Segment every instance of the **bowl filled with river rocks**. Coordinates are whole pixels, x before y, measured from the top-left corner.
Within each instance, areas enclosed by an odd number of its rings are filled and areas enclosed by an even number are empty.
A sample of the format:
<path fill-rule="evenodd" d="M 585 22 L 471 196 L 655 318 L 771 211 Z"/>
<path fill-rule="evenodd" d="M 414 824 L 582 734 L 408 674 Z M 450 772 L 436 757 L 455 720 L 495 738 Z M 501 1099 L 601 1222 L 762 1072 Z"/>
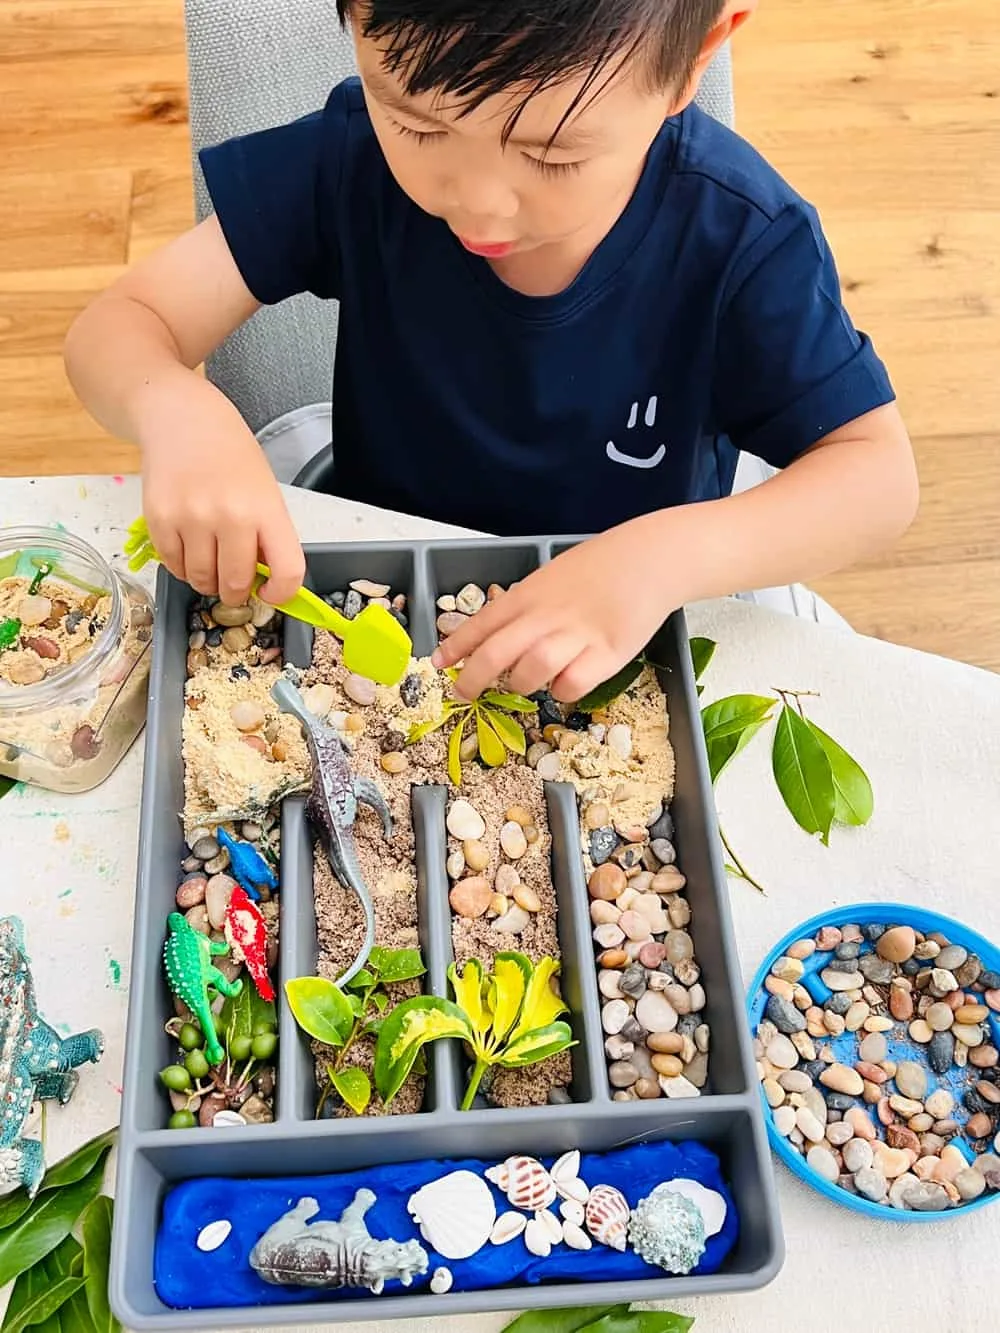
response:
<path fill-rule="evenodd" d="M 900 1221 L 928 1221 L 983 1207 L 1000 1199 L 1000 948 L 952 919 L 914 907 L 878 903 L 848 906 L 812 918 L 788 934 L 764 960 L 750 988 L 749 1013 L 772 1150 L 794 1173 L 832 1200 L 869 1215 Z"/>

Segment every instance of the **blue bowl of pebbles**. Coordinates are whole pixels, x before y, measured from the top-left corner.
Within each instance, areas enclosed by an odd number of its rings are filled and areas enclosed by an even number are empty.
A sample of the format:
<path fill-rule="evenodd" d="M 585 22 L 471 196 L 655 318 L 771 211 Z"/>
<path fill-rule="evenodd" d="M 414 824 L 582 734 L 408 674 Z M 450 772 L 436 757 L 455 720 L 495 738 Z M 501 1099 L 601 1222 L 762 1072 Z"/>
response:
<path fill-rule="evenodd" d="M 931 1221 L 985 1207 L 1000 1198 L 1000 948 L 958 922 L 934 912 L 900 904 L 868 903 L 822 912 L 788 933 L 763 961 L 751 985 L 748 1004 L 771 1148 L 787 1167 L 830 1200 L 872 1217 L 907 1222 Z"/>

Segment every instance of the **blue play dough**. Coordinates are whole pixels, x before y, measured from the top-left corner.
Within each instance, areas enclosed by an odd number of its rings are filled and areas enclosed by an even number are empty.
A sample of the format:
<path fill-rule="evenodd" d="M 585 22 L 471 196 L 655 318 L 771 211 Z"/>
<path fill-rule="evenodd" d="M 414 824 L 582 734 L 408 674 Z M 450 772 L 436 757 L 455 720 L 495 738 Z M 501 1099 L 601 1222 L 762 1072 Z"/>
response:
<path fill-rule="evenodd" d="M 321 1207 L 316 1220 L 336 1220 L 361 1186 L 375 1191 L 377 1201 L 365 1219 L 370 1233 L 378 1239 L 420 1239 L 429 1257 L 428 1271 L 407 1289 L 394 1280 L 375 1301 L 384 1301 L 396 1293 L 426 1290 L 435 1267 L 446 1265 L 453 1275 L 455 1291 L 468 1291 L 549 1280 L 596 1282 L 664 1277 L 663 1270 L 646 1264 L 629 1248 L 624 1254 L 597 1244 L 584 1253 L 561 1244 L 544 1260 L 529 1253 L 521 1237 L 502 1246 L 488 1245 L 466 1260 L 446 1260 L 428 1247 L 406 1209 L 407 1200 L 418 1188 L 457 1169 L 481 1174 L 496 1162 L 467 1159 L 386 1165 L 339 1175 L 282 1179 L 197 1179 L 177 1185 L 166 1196 L 154 1254 L 155 1287 L 162 1301 L 174 1308 L 233 1307 L 356 1298 L 366 1290 L 317 1291 L 306 1287 L 279 1287 L 261 1281 L 249 1266 L 248 1255 L 259 1237 L 303 1196 L 315 1196 Z M 659 1183 L 679 1177 L 694 1179 L 724 1196 L 728 1210 L 721 1232 L 709 1239 L 696 1273 L 716 1272 L 737 1241 L 738 1221 L 732 1197 L 724 1184 L 717 1156 L 698 1143 L 660 1143 L 637 1144 L 608 1154 L 582 1154 L 580 1175 L 588 1184 L 615 1183 L 633 1207 Z M 232 1231 L 220 1248 L 205 1254 L 195 1244 L 201 1228 L 222 1218 L 232 1222 Z M 502 1193 L 491 1185 L 499 1214 L 510 1207 Z"/>

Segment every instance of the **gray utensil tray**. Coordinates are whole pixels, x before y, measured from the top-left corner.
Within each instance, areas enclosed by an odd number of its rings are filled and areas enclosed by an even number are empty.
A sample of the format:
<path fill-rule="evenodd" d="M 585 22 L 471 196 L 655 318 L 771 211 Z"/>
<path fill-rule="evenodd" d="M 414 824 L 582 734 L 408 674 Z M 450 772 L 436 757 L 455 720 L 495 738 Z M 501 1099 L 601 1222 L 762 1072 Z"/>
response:
<path fill-rule="evenodd" d="M 387 1317 L 443 1316 L 636 1300 L 657 1301 L 750 1290 L 772 1281 L 783 1261 L 783 1241 L 751 1047 L 684 616 L 674 613 L 655 638 L 650 655 L 662 665 L 676 765 L 673 812 L 679 865 L 683 868 L 712 1036 L 708 1084 L 699 1098 L 613 1103 L 607 1081 L 594 957 L 574 789 L 565 784 L 546 784 L 565 996 L 579 1045 L 573 1049 L 572 1105 L 458 1111 L 462 1074 L 457 1043 L 437 1043 L 431 1050 L 424 1109 L 415 1115 L 316 1121 L 312 1055 L 280 995 L 281 980 L 316 970 L 311 840 L 301 799 L 286 800 L 282 825 L 279 990 L 280 1033 L 276 1119 L 269 1125 L 176 1131 L 163 1128 L 166 1104 L 155 1072 L 174 1057 L 162 1025 L 171 1008 L 160 961 L 167 914 L 173 908 L 179 862 L 185 853 L 178 816 L 183 804 L 181 736 L 188 614 L 194 593 L 161 569 L 149 702 L 111 1277 L 111 1302 L 119 1318 L 132 1330 L 240 1329 L 326 1322 L 333 1325 Z M 739 1212 L 740 1236 L 724 1267 L 715 1274 L 614 1283 L 564 1283 L 434 1295 L 428 1292 L 243 1308 L 172 1309 L 159 1300 L 153 1284 L 153 1251 L 163 1195 L 173 1183 L 193 1177 L 322 1174 L 369 1165 L 431 1157 L 553 1155 L 569 1150 L 604 1151 L 639 1139 L 699 1140 L 718 1153 Z M 428 654 L 437 643 L 435 599 L 467 582 L 509 584 L 581 539 L 565 538 L 307 546 L 308 585 L 323 594 L 362 576 L 381 581 L 406 594 L 415 653 Z M 451 922 L 445 866 L 445 787 L 414 790 L 420 927 L 429 991 L 444 996 L 451 953 Z M 306 666 L 311 655 L 311 628 L 285 620 L 285 660 Z"/>

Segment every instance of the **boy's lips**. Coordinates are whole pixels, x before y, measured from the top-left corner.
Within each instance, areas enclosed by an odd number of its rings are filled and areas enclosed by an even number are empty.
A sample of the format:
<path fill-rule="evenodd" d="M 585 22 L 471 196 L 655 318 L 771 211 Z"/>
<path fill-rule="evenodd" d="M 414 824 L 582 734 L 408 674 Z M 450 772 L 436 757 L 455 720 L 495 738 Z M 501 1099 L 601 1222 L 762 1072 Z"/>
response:
<path fill-rule="evenodd" d="M 481 243 L 459 236 L 458 238 L 463 247 L 471 253 L 487 258 L 502 258 L 511 252 L 515 247 L 515 242 L 491 243 Z"/>

